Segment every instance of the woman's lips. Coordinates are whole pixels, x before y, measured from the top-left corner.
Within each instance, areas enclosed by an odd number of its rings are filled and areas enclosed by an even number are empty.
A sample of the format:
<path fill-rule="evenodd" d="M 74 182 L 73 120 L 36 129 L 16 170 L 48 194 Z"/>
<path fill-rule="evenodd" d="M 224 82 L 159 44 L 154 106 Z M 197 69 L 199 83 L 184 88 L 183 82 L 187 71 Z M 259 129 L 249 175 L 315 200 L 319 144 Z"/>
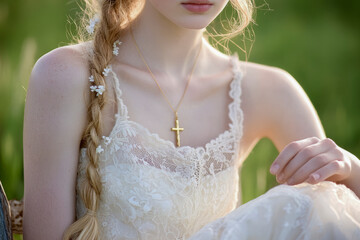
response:
<path fill-rule="evenodd" d="M 213 4 L 207 1 L 196 1 L 196 0 L 194 1 L 184 2 L 180 4 L 184 7 L 184 8 L 191 12 L 196 13 L 203 13 L 210 9 L 211 8 Z"/>

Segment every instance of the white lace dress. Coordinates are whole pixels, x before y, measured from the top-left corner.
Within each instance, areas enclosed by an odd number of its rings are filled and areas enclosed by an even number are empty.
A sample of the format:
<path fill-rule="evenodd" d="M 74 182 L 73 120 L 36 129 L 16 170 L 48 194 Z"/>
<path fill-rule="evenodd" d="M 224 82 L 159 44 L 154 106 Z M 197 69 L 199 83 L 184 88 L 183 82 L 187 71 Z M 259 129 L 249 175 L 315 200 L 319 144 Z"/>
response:
<path fill-rule="evenodd" d="M 272 239 L 276 240 L 303 239 L 360 239 L 360 201 L 348 188 L 328 182 L 315 185 L 301 185 L 294 187 L 282 185 L 274 188 L 262 196 L 237 208 L 239 197 L 239 180 L 238 171 L 241 164 L 239 154 L 240 142 L 242 131 L 243 114 L 240 105 L 242 73 L 237 56 L 231 58 L 233 69 L 233 78 L 231 82 L 229 95 L 233 101 L 229 104 L 229 117 L 231 121 L 228 129 L 203 147 L 196 148 L 185 146 L 176 148 L 172 142 L 162 139 L 156 134 L 152 133 L 145 127 L 129 118 L 127 109 L 122 100 L 119 80 L 113 70 L 107 77 L 114 82 L 118 106 L 115 125 L 109 136 L 102 141 L 101 145 L 104 150 L 100 155 L 99 169 L 103 188 L 97 216 L 100 225 L 101 239 L 117 240 L 150 239 L 158 240 L 185 239 L 223 240 L 238 239 Z M 85 149 L 81 149 L 77 183 L 77 190 L 85 177 L 85 168 L 88 162 Z M 79 195 L 77 195 L 77 218 L 85 213 L 84 206 Z"/>

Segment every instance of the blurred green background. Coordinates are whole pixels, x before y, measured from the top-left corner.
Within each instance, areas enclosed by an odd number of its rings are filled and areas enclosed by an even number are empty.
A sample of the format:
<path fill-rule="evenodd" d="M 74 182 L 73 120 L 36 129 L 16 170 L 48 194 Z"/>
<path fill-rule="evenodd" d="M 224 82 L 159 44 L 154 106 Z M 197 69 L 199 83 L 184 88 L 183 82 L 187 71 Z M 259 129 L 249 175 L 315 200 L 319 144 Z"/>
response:
<path fill-rule="evenodd" d="M 309 96 L 318 112 L 328 136 L 338 144 L 356 155 L 360 157 L 360 97 L 358 93 L 360 89 L 360 22 L 359 16 L 360 2 L 353 0 L 344 2 L 333 0 L 292 0 L 267 0 L 268 5 L 259 0 L 256 5 L 263 5 L 257 10 L 256 23 L 253 27 L 255 34 L 255 41 L 249 57 L 249 61 L 280 67 L 288 71 L 298 80 Z M 76 2 L 55 0 L 1 0 L 0 5 L 0 179 L 10 199 L 21 199 L 23 194 L 22 139 L 23 111 L 28 78 L 33 65 L 40 56 L 53 49 L 71 42 L 70 32 L 73 27 L 68 20 L 75 17 L 78 10 Z M 269 166 L 277 155 L 277 151 L 269 140 L 261 140 L 244 164 L 241 175 L 242 183 L 243 203 L 257 196 L 276 184 L 274 177 L 268 174 Z"/>

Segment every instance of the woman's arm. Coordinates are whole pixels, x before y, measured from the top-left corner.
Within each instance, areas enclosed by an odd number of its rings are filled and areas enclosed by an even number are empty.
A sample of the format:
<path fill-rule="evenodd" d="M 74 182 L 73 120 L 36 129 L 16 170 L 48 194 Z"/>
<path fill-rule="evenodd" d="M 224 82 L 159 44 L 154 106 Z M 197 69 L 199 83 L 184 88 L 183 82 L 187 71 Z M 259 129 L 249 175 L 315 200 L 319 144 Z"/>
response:
<path fill-rule="evenodd" d="M 65 229 L 75 220 L 75 187 L 80 140 L 86 124 L 86 104 L 87 98 L 83 91 L 87 88 L 87 73 L 85 61 L 81 55 L 78 47 L 64 47 L 55 50 L 42 57 L 35 65 L 29 83 L 26 101 L 24 124 L 24 178 L 25 182 L 24 199 L 24 239 L 61 239 Z"/>
<path fill-rule="evenodd" d="M 325 137 L 325 133 L 315 110 L 307 96 L 303 90 L 293 77 L 284 71 L 279 69 L 273 69 L 267 76 L 266 84 L 268 87 L 261 95 L 262 99 L 260 107 L 267 115 L 263 118 L 265 122 L 264 135 L 270 138 L 281 152 L 272 165 L 270 172 L 276 175 L 279 183 L 296 184 L 306 181 L 313 183 L 325 180 L 333 181 L 346 184 L 350 188 L 360 197 L 360 189 L 359 182 L 360 168 L 359 160 L 353 155 L 336 145 L 332 140 Z"/>

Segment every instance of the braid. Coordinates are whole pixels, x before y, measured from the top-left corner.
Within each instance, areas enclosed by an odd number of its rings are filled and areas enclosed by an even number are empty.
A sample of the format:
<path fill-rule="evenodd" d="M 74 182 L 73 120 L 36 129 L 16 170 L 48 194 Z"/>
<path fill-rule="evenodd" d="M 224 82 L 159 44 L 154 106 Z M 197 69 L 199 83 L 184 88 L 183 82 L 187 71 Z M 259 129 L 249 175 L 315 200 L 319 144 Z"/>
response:
<path fill-rule="evenodd" d="M 88 117 L 89 123 L 83 135 L 83 140 L 87 147 L 87 156 L 89 160 L 86 170 L 86 179 L 82 184 L 80 188 L 80 195 L 87 210 L 86 214 L 71 225 L 64 234 L 64 239 L 84 239 L 88 240 L 99 239 L 99 231 L 98 222 L 96 217 L 96 213 L 98 209 L 102 187 L 101 180 L 98 170 L 98 154 L 96 148 L 100 145 L 102 129 L 101 130 L 102 120 L 102 116 L 101 111 L 105 103 L 107 94 L 105 90 L 104 94 L 97 95 L 95 92 L 90 94 L 90 102 L 88 108 Z M 106 83 L 103 74 L 104 69 L 110 64 L 113 56 L 113 51 L 112 47 L 114 42 L 118 39 L 120 32 L 129 24 L 132 11 L 135 7 L 134 1 L 128 0 L 104 0 L 101 6 L 101 19 L 98 28 L 95 30 L 93 44 L 93 52 L 89 58 L 89 64 L 90 72 L 94 79 L 94 84 L 98 86 L 102 85 L 106 88 Z"/>

